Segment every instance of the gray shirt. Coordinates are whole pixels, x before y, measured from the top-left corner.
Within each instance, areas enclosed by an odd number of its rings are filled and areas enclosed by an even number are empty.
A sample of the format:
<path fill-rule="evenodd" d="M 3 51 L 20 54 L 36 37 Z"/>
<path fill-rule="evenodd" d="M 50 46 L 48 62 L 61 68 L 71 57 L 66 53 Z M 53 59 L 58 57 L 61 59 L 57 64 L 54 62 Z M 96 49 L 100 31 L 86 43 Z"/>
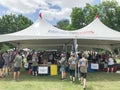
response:
<path fill-rule="evenodd" d="M 76 65 L 76 61 L 77 61 L 75 57 L 70 57 L 68 61 L 69 61 L 70 67 L 71 70 L 75 70 Z"/>
<path fill-rule="evenodd" d="M 66 65 L 66 58 L 64 57 L 62 57 L 60 62 L 61 66 L 61 67 L 65 67 Z"/>
<path fill-rule="evenodd" d="M 88 61 L 87 59 L 83 58 L 79 60 L 80 67 L 80 71 L 83 73 L 87 73 Z"/>
<path fill-rule="evenodd" d="M 14 60 L 14 67 L 21 67 L 22 61 L 22 56 L 18 55 L 17 54 Z"/>

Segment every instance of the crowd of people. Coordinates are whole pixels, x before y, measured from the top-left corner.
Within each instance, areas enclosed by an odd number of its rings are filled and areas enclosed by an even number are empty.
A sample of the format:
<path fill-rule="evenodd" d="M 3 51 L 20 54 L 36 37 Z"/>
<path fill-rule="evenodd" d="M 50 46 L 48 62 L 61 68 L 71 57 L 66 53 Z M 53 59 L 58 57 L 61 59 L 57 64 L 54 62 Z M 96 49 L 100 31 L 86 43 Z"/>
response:
<path fill-rule="evenodd" d="M 114 57 L 112 55 L 103 53 L 101 54 L 95 51 L 78 51 L 78 53 L 77 54 L 73 52 L 68 53 L 62 52 L 55 52 L 57 51 L 52 52 L 40 51 L 42 52 L 32 51 L 27 52 L 15 51 L 5 51 L 7 52 L 0 53 L 0 78 L 6 77 L 6 76 L 10 74 L 10 72 L 13 72 L 13 80 L 19 80 L 20 78 L 20 70 L 23 66 L 26 70 L 27 71 L 31 71 L 30 73 L 35 76 L 38 76 L 38 65 L 43 64 L 56 64 L 58 67 L 58 72 L 62 73 L 61 74 L 61 80 L 67 79 L 66 78 L 66 72 L 69 72 L 70 78 L 68 79 L 72 82 L 76 81 L 75 80 L 76 75 L 75 74 L 77 68 L 77 73 L 80 73 L 81 80 L 81 84 L 85 90 L 86 85 L 87 70 L 89 62 L 90 63 L 98 63 L 107 64 L 108 66 L 107 72 L 113 72 L 113 68 L 116 62 Z"/>

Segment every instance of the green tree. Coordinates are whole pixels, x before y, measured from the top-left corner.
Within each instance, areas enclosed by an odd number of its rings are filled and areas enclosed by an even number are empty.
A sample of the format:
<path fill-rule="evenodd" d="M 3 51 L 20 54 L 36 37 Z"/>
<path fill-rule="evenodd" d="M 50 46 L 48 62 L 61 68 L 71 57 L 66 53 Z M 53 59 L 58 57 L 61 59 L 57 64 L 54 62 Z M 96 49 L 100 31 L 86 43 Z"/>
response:
<path fill-rule="evenodd" d="M 120 25 L 119 24 L 120 20 L 120 16 L 119 18 L 120 14 L 120 5 L 119 7 L 117 2 L 113 0 L 114 1 L 107 1 L 103 2 L 100 4 L 99 5 L 101 18 L 102 22 L 109 27 L 118 31 L 120 31 Z"/>
<path fill-rule="evenodd" d="M 116 20 L 114 29 L 119 31 L 120 33 L 120 23 L 119 25 L 120 21 L 120 6 L 118 6 L 116 12 Z"/>
<path fill-rule="evenodd" d="M 0 34 L 5 34 L 19 31 L 20 30 L 24 29 L 31 25 L 33 22 L 27 18 L 22 15 L 14 16 L 16 15 L 11 14 L 9 15 L 5 15 L 1 17 L 3 18 L 0 18 Z"/>
<path fill-rule="evenodd" d="M 9 14 L 11 15 L 5 15 L 1 17 L 3 18 L 0 18 L 0 34 L 6 34 L 15 32 L 19 31 L 28 27 L 32 24 L 33 24 L 33 22 L 24 16 L 22 15 L 15 16 L 17 15 Z M 13 47 L 9 44 L 7 43 L 0 43 L 0 49 L 2 49 L 2 52 L 4 48 L 5 50 L 9 48 L 9 47 Z"/>
<path fill-rule="evenodd" d="M 67 30 L 71 31 L 77 29 L 73 27 L 72 24 L 70 24 L 66 26 L 66 30 Z"/>
<path fill-rule="evenodd" d="M 85 25 L 87 25 L 92 22 L 96 15 L 99 14 L 99 9 L 97 5 L 93 6 L 89 5 L 91 4 L 86 4 L 86 6 L 84 8 L 83 12 L 85 16 Z"/>
<path fill-rule="evenodd" d="M 71 22 L 72 26 L 74 29 L 78 29 L 84 27 L 85 26 L 84 22 L 85 24 L 85 16 L 82 8 L 81 8 L 76 7 L 72 9 L 71 18 Z"/>
<path fill-rule="evenodd" d="M 120 18 L 120 7 L 116 1 L 114 0 L 112 1 L 105 1 L 97 5 L 91 6 L 93 5 L 87 4 L 86 5 L 86 6 L 82 8 L 80 8 L 76 7 L 72 9 L 71 18 L 71 24 L 68 25 L 67 23 L 67 25 L 63 23 L 60 26 L 59 24 L 59 28 L 63 28 L 64 27 L 65 29 L 72 30 L 79 29 L 86 26 L 87 25 L 93 21 L 96 15 L 98 15 L 101 21 L 107 26 L 115 30 L 120 31 L 120 24 L 119 26 Z"/>
<path fill-rule="evenodd" d="M 69 20 L 65 19 L 66 20 L 62 20 L 57 23 L 57 27 L 64 30 L 67 30 L 66 26 L 67 27 L 69 24 Z"/>

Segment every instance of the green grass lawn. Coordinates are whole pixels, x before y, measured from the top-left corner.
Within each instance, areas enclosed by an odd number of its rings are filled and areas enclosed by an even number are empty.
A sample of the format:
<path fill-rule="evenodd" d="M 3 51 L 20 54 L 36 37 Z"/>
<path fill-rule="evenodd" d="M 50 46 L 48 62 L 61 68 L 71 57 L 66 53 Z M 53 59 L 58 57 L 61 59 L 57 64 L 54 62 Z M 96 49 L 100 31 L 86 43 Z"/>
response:
<path fill-rule="evenodd" d="M 80 82 L 78 80 L 78 78 L 75 83 L 70 83 L 69 78 L 69 76 L 67 80 L 61 81 L 60 79 L 60 75 L 56 76 L 31 76 L 24 72 L 22 72 L 20 81 L 14 82 L 12 80 L 12 75 L 9 76 L 5 78 L 0 78 L 0 90 L 83 90 L 82 86 L 80 86 Z M 87 90 L 120 90 L 120 74 L 113 73 L 109 73 L 109 74 L 105 72 L 90 72 L 89 74 L 88 72 L 87 81 Z"/>

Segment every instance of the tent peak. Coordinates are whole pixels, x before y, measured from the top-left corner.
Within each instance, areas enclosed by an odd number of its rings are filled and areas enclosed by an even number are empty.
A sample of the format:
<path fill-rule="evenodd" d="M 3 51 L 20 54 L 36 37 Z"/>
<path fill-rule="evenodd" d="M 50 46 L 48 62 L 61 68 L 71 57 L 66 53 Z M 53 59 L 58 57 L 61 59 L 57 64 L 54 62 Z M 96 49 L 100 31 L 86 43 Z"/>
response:
<path fill-rule="evenodd" d="M 99 16 L 100 15 L 96 14 L 95 18 L 99 18 Z"/>
<path fill-rule="evenodd" d="M 42 13 L 39 13 L 39 16 L 42 20 Z"/>

